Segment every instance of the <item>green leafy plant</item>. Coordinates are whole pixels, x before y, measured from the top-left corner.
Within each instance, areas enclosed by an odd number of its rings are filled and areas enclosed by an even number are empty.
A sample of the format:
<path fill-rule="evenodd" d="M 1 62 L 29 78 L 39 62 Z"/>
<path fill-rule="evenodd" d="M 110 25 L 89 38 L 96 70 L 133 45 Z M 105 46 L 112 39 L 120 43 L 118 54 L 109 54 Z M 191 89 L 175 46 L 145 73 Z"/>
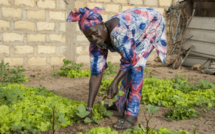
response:
<path fill-rule="evenodd" d="M 57 130 L 61 127 L 71 126 L 73 122 L 79 122 L 79 120 L 85 120 L 80 118 L 87 114 L 86 111 L 86 104 L 83 102 L 76 101 L 63 97 L 57 95 L 52 92 L 47 90 L 43 87 L 26 87 L 21 84 L 12 84 L 4 85 L 0 83 L 0 125 L 0 133 L 18 132 L 21 133 L 36 133 L 42 131 Z M 98 120 L 104 117 L 107 117 L 105 111 L 107 109 L 103 106 L 93 105 L 93 119 Z"/>
<path fill-rule="evenodd" d="M 110 107 L 114 104 L 113 103 L 117 101 L 117 96 L 123 96 L 124 95 L 124 91 L 120 90 L 119 90 L 118 94 L 112 98 L 108 104 L 109 108 Z M 100 106 L 101 105 L 104 105 L 104 102 L 107 98 L 106 94 L 101 101 L 99 101 Z"/>
<path fill-rule="evenodd" d="M 94 128 L 90 130 L 87 130 L 87 132 L 85 134 L 118 134 L 118 131 L 114 130 L 112 132 L 110 127 L 105 127 L 107 128 L 103 127 L 96 127 L 98 128 Z M 83 134 L 82 132 L 78 132 L 77 134 Z"/>
<path fill-rule="evenodd" d="M 110 130 L 112 129 L 109 127 L 96 127 L 98 128 L 94 128 L 90 130 L 86 130 L 86 133 L 79 132 L 76 134 L 119 134 L 118 131 L 114 130 Z M 184 130 L 177 130 L 179 131 L 169 129 L 162 127 L 156 130 L 154 130 L 150 129 L 149 134 L 192 134 Z M 128 129 L 123 132 L 123 134 L 146 134 L 146 130 L 139 125 L 137 128 Z"/>
<path fill-rule="evenodd" d="M 16 101 L 19 100 L 23 100 L 24 96 L 23 97 L 24 91 L 21 91 L 17 88 L 9 89 L 5 90 L 4 88 L 0 87 L 0 105 L 9 105 L 9 106 L 13 104 L 15 100 Z"/>
<path fill-rule="evenodd" d="M 170 107 L 175 107 L 179 105 L 183 106 L 200 107 L 205 106 L 210 107 L 214 106 L 215 99 L 214 95 L 215 93 L 214 89 L 206 89 L 202 90 L 202 89 L 195 90 L 185 93 L 183 92 L 178 89 L 173 88 L 174 82 L 175 81 L 159 79 L 151 78 L 146 78 L 144 81 L 143 87 L 142 94 L 141 102 L 145 104 L 153 104 L 161 106 Z"/>
<path fill-rule="evenodd" d="M 197 134 L 197 129 L 194 125 L 192 128 L 193 128 L 193 134 Z"/>
<path fill-rule="evenodd" d="M 146 130 L 140 123 L 137 128 L 133 128 L 125 130 L 123 133 L 124 134 L 190 134 L 189 132 L 182 130 L 177 131 L 169 129 L 168 129 L 161 127 L 161 128 L 156 130 L 152 129 L 149 127 L 149 123 L 152 118 L 154 114 L 158 112 L 159 108 L 149 104 L 150 105 L 146 105 L 145 108 L 147 112 L 149 114 L 148 118 L 145 113 L 145 117 L 147 122 L 146 126 Z M 86 130 L 88 131 L 84 134 L 97 134 L 99 133 L 106 134 L 118 134 L 118 132 L 116 131 L 111 131 L 111 130 L 108 126 L 107 128 L 101 127 L 97 127 L 99 128 L 94 128 L 90 130 Z M 82 132 L 77 133 L 79 134 L 83 134 Z"/>
<path fill-rule="evenodd" d="M 145 108 L 148 114 L 148 118 L 145 112 L 144 115 L 144 116 L 146 120 L 146 134 L 149 134 L 151 128 L 149 127 L 149 123 L 155 113 L 157 113 L 159 109 L 159 107 L 156 107 L 152 105 L 149 104 L 145 106 Z"/>
<path fill-rule="evenodd" d="M 111 79 L 103 80 L 105 79 L 102 80 L 100 86 L 102 87 L 99 89 L 98 96 L 105 96 L 107 94 L 109 86 L 112 82 L 113 80 L 113 78 L 109 78 Z"/>
<path fill-rule="evenodd" d="M 53 70 L 53 72 L 49 74 L 52 76 L 58 76 L 59 75 L 57 70 Z"/>
<path fill-rule="evenodd" d="M 211 82 L 205 80 L 201 80 L 199 81 L 200 85 L 199 83 L 196 88 L 204 90 L 205 89 L 214 89 L 215 91 L 215 85 Z"/>
<path fill-rule="evenodd" d="M 91 76 L 91 71 L 89 70 L 81 70 L 81 66 L 82 67 L 85 65 L 83 64 L 77 64 L 70 60 L 63 59 L 63 64 L 64 62 L 63 66 L 61 66 L 59 73 L 60 76 L 65 76 L 70 78 L 87 77 Z M 104 72 L 103 75 L 103 79 L 106 79 L 107 77 L 107 75 L 111 75 L 116 73 L 117 68 L 119 68 L 119 67 L 115 65 L 110 62 L 107 63 L 108 67 Z M 51 75 L 55 76 L 57 75 L 56 71 L 51 74 Z"/>
<path fill-rule="evenodd" d="M 89 115 L 90 112 L 86 110 L 86 107 L 82 104 L 80 104 L 77 109 L 75 113 L 76 113 L 75 121 L 76 120 L 78 122 L 82 122 L 80 121 L 87 123 L 94 123 L 99 124 L 100 123 L 99 120 L 98 120 L 94 118 L 90 118 L 86 116 Z"/>
<path fill-rule="evenodd" d="M 137 128 L 133 128 L 125 130 L 123 133 L 124 134 L 190 134 L 190 133 L 184 130 L 180 130 L 178 131 L 169 129 L 162 127 L 156 130 L 154 128 L 150 128 L 149 125 L 149 123 L 155 113 L 157 113 L 159 109 L 159 107 L 156 107 L 152 105 L 149 104 L 145 106 L 145 111 L 146 109 L 147 113 L 144 112 L 144 116 L 146 120 L 146 124 L 145 129 L 140 123 Z M 148 117 L 147 115 L 148 113 Z"/>
<path fill-rule="evenodd" d="M 103 75 L 103 80 L 106 80 L 108 75 L 111 75 L 116 74 L 119 69 L 119 66 L 112 64 L 110 60 L 107 64 L 108 66 L 104 72 Z"/>
<path fill-rule="evenodd" d="M 202 80 L 197 84 L 193 84 L 188 81 L 185 77 L 181 78 L 178 78 L 178 76 L 175 76 L 175 79 L 171 80 L 165 79 L 159 79 L 155 77 L 149 77 L 144 79 L 142 94 L 141 103 L 146 104 L 150 104 L 167 107 L 172 107 L 172 108 L 176 107 L 180 109 L 179 107 L 181 107 L 181 109 L 186 109 L 184 108 L 189 107 L 189 109 L 193 109 L 195 107 L 208 107 L 204 110 L 206 111 L 210 110 L 215 104 L 215 93 L 214 86 L 211 82 L 203 81 Z M 107 93 L 109 85 L 110 85 L 113 80 L 114 79 L 110 79 L 106 80 L 101 81 L 101 87 L 98 94 L 99 96 L 103 96 Z M 190 83 L 188 84 L 190 85 L 183 89 L 184 90 L 183 92 L 180 85 L 177 89 L 174 83 Z M 194 89 L 190 90 L 189 87 Z M 194 114 L 195 112 L 191 113 Z M 194 110 L 189 110 L 192 111 Z"/>
<path fill-rule="evenodd" d="M 172 87 L 175 89 L 177 89 L 183 92 L 184 93 L 188 93 L 192 91 L 202 90 L 209 89 L 214 89 L 215 91 L 215 85 L 211 82 L 204 80 L 200 80 L 199 83 L 191 83 L 191 82 L 187 80 L 186 76 L 182 76 L 180 79 L 178 75 L 177 76 L 176 74 L 174 79 L 172 79 L 173 85 Z"/>
<path fill-rule="evenodd" d="M 192 83 L 186 79 L 186 76 L 182 76 L 180 79 L 178 75 L 175 75 L 175 78 L 172 79 L 173 85 L 172 87 L 175 89 L 177 89 L 183 92 L 184 93 L 189 93 L 191 91 L 196 90 L 192 85 Z"/>
<path fill-rule="evenodd" d="M 102 96 L 103 97 L 102 101 L 98 102 L 101 103 L 101 105 L 104 105 L 104 102 L 107 98 L 107 94 L 109 87 L 111 84 L 113 80 L 113 78 L 109 78 L 111 79 L 103 80 L 102 81 L 100 87 L 101 85 L 101 87 L 99 91 L 98 96 Z M 117 101 L 117 96 L 123 96 L 124 95 L 124 91 L 120 90 L 119 90 L 118 94 L 111 99 L 108 105 L 110 106 L 108 107 L 112 106 L 115 101 Z M 119 83 L 118 88 L 119 89 L 121 83 Z"/>
<path fill-rule="evenodd" d="M 149 130 L 149 134 L 192 134 L 184 130 L 178 130 L 178 131 L 176 130 L 168 129 L 164 127 L 162 127 L 156 130 L 151 129 Z M 122 133 L 124 134 L 147 134 L 145 129 L 143 128 L 141 128 L 143 127 L 139 125 L 137 128 L 127 129 L 127 130 Z"/>
<path fill-rule="evenodd" d="M 66 123 L 66 119 L 64 118 L 64 114 L 63 114 L 58 111 L 56 111 L 56 107 L 53 105 L 49 105 L 49 107 L 53 110 L 51 111 L 47 110 L 49 111 L 42 116 L 46 115 L 46 117 L 49 117 L 50 121 L 51 126 L 52 124 L 52 133 L 54 134 L 56 130 L 60 129 L 60 121 L 62 123 Z M 57 119 L 58 117 L 58 121 Z"/>
<path fill-rule="evenodd" d="M 198 117 L 198 113 L 195 109 L 187 107 L 182 106 L 178 106 L 173 108 L 171 108 L 173 109 L 169 111 L 164 115 L 167 117 L 171 120 L 183 120 L 192 118 L 196 118 Z"/>
<path fill-rule="evenodd" d="M 149 71 L 148 67 L 145 67 L 144 70 L 144 74 L 148 74 L 149 72 Z"/>
<path fill-rule="evenodd" d="M 70 60 L 63 59 L 63 64 L 64 62 L 63 66 L 61 66 L 59 73 L 59 75 L 64 76 L 71 78 L 86 77 L 87 77 L 91 75 L 90 70 L 81 70 L 81 66 L 82 67 L 85 65 L 83 64 L 77 64 Z"/>
<path fill-rule="evenodd" d="M 3 59 L 0 64 L 0 74 L 1 78 L 0 76 L 0 82 L 2 82 L 7 81 L 4 79 L 7 79 L 7 75 L 8 76 L 10 71 L 9 67 L 9 63 L 4 64 L 4 63 Z"/>
<path fill-rule="evenodd" d="M 66 76 L 67 76 L 67 73 L 71 70 L 78 70 L 78 71 L 82 69 L 80 68 L 84 66 L 84 64 L 77 64 L 70 60 L 64 59 L 63 60 L 63 64 L 64 62 L 63 66 L 61 66 L 60 70 L 61 70 L 63 75 Z"/>
<path fill-rule="evenodd" d="M 70 70 L 67 75 L 67 77 L 74 78 L 85 77 L 89 77 L 91 74 L 90 70 L 78 70 L 80 71 L 76 70 Z"/>
<path fill-rule="evenodd" d="M 9 63 L 4 63 L 3 59 L 0 64 L 0 82 L 3 83 L 21 83 L 25 81 L 28 81 L 28 78 L 23 75 L 22 73 L 26 71 L 22 66 L 14 66 L 12 69 L 9 65 Z"/>
<path fill-rule="evenodd" d="M 139 124 L 137 128 L 135 128 L 127 129 L 126 132 L 125 130 L 123 134 L 155 134 L 156 131 L 153 129 L 149 127 L 149 123 L 155 113 L 157 113 L 159 109 L 159 107 L 156 107 L 152 105 L 149 104 L 145 106 L 145 110 L 148 112 L 145 113 L 144 111 L 144 116 L 146 120 L 146 125 L 145 129 L 142 125 L 143 124 Z"/>

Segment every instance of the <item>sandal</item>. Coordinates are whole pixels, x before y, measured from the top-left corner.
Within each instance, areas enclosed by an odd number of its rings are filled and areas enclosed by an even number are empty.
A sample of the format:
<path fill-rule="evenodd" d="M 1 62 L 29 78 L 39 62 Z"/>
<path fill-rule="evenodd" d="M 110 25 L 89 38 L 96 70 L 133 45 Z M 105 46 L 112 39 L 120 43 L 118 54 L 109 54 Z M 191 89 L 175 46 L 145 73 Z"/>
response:
<path fill-rule="evenodd" d="M 113 128 L 117 130 L 125 130 L 130 128 L 136 125 L 136 124 L 124 118 L 123 118 L 119 120 L 118 120 L 116 124 L 113 125 Z M 126 126 L 125 123 L 130 124 Z M 129 125 L 130 125 L 130 126 L 129 127 Z"/>

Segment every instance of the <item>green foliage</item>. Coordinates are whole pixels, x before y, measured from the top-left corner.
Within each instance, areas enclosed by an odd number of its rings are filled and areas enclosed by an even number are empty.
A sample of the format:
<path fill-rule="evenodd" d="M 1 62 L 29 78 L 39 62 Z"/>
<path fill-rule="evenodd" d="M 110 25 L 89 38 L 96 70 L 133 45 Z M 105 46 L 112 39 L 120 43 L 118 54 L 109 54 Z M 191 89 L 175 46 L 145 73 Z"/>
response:
<path fill-rule="evenodd" d="M 86 77 L 92 76 L 91 75 L 91 74 L 90 70 L 78 70 L 80 71 L 76 70 L 70 70 L 67 75 L 67 77 L 72 78 Z"/>
<path fill-rule="evenodd" d="M 215 104 L 215 85 L 212 83 L 204 80 L 200 80 L 198 84 L 193 84 L 190 82 L 184 77 L 180 78 L 176 75 L 174 79 L 172 80 L 157 79 L 156 77 L 152 77 L 146 78 L 144 80 L 142 94 L 141 102 L 145 104 L 151 104 L 161 106 L 170 107 L 174 108 L 173 110 L 169 112 L 169 118 L 175 119 L 194 118 L 198 115 L 196 111 L 191 108 L 196 107 L 201 107 L 205 106 L 209 108 L 205 109 L 205 111 L 207 111 L 212 108 Z M 98 94 L 100 96 L 102 96 L 106 94 L 109 86 L 113 80 L 114 79 L 107 79 L 109 80 L 102 81 L 100 90 Z M 182 110 L 180 113 L 180 109 Z M 186 113 L 186 109 L 188 110 Z"/>
<path fill-rule="evenodd" d="M 14 66 L 14 68 L 11 68 L 9 65 L 9 63 L 4 63 L 3 59 L 0 64 L 0 82 L 3 83 L 21 83 L 25 81 L 28 81 L 28 78 L 23 75 L 21 74 L 26 71 L 22 66 Z"/>
<path fill-rule="evenodd" d="M 160 129 L 156 130 L 150 129 L 148 133 L 151 134 L 192 134 L 184 130 L 180 130 L 178 131 L 169 129 L 162 127 Z M 139 127 L 130 129 L 128 129 L 122 133 L 125 134 L 147 134 L 146 130 L 139 125 Z"/>
<path fill-rule="evenodd" d="M 113 80 L 113 78 L 111 78 L 107 80 L 102 80 L 100 87 L 101 85 L 101 87 L 98 93 L 98 96 L 103 96 L 103 98 L 101 102 L 99 102 L 99 104 L 104 105 L 104 101 L 106 100 L 107 96 L 106 97 L 109 87 Z M 113 96 L 115 97 L 111 99 L 108 105 L 110 106 L 108 107 L 112 106 L 115 101 L 117 101 L 117 96 L 123 96 L 124 95 L 124 91 L 120 90 L 119 91 L 117 95 L 115 96 Z M 120 85 L 120 84 L 119 82 L 118 88 L 119 90 Z"/>
<path fill-rule="evenodd" d="M 149 104 L 145 106 L 146 110 L 149 114 L 154 114 L 158 112 L 159 108 L 160 107 L 156 107 L 152 105 Z"/>
<path fill-rule="evenodd" d="M 93 114 L 94 114 L 92 118 L 87 117 L 90 112 L 86 110 L 86 107 L 82 104 L 80 104 L 77 109 L 75 113 L 77 116 L 76 115 L 76 119 L 75 121 L 79 122 L 83 121 L 81 122 L 89 123 L 93 123 L 100 124 L 99 120 L 97 120 L 104 117 L 108 117 L 112 116 L 112 113 L 106 110 L 107 109 L 103 106 L 101 106 L 95 105 L 94 107 Z"/>
<path fill-rule="evenodd" d="M 149 134 L 192 134 L 184 130 L 177 130 L 179 131 L 168 129 L 163 127 L 159 128 L 161 129 L 155 130 L 150 129 Z M 84 134 L 113 134 L 118 134 L 118 131 L 114 130 L 112 132 L 110 127 L 96 127 L 98 128 L 94 128 L 90 130 L 85 130 L 88 132 L 84 133 Z M 123 132 L 123 134 L 147 134 L 145 129 L 141 127 L 143 126 L 140 125 L 136 128 L 128 129 Z M 80 132 L 78 133 L 76 134 L 83 134 L 83 133 L 82 132 Z"/>
<path fill-rule="evenodd" d="M 197 129 L 194 125 L 193 128 L 193 134 L 197 134 Z"/>
<path fill-rule="evenodd" d="M 103 117 L 111 117 L 113 113 L 109 111 L 107 111 L 105 106 L 103 104 L 102 106 L 100 102 L 98 105 L 94 105 L 93 108 L 93 112 L 94 116 L 93 114 L 93 119 L 99 119 Z"/>
<path fill-rule="evenodd" d="M 77 71 L 81 70 L 81 67 L 85 66 L 82 64 L 77 64 L 70 60 L 64 59 L 63 60 L 63 64 L 64 62 L 63 66 L 61 66 L 60 70 L 62 70 L 65 77 L 66 75 L 67 77 L 67 73 L 71 70 L 79 70 Z"/>
<path fill-rule="evenodd" d="M 1 87 L 0 88 L 0 105 L 9 105 L 13 104 L 14 101 L 19 100 L 23 100 L 24 96 L 23 97 L 24 91 L 20 91 L 19 88 L 16 87 L 12 89 L 11 88 L 7 89 L 7 90 Z"/>
<path fill-rule="evenodd" d="M 209 89 L 214 89 L 215 91 L 215 85 L 211 82 L 204 80 L 200 80 L 198 84 L 196 83 L 191 83 L 190 80 L 189 82 L 185 76 L 182 76 L 180 79 L 178 75 L 175 75 L 175 78 L 171 81 L 173 82 L 173 86 L 171 86 L 175 89 L 177 89 L 183 92 L 184 93 L 188 93 L 192 91 L 202 90 Z"/>
<path fill-rule="evenodd" d="M 61 66 L 59 74 L 62 76 L 65 76 L 71 78 L 86 77 L 90 76 L 91 75 L 90 70 L 81 70 L 81 66 L 82 67 L 85 65 L 83 64 L 77 64 L 70 60 L 63 59 L 63 64 L 64 62 L 63 66 Z"/>
<path fill-rule="evenodd" d="M 144 68 L 144 74 L 148 74 L 149 72 L 149 70 L 147 66 Z"/>
<path fill-rule="evenodd" d="M 87 130 L 89 131 L 84 134 L 119 134 L 118 133 L 118 131 L 114 130 L 112 132 L 110 127 L 105 128 L 103 127 L 96 127 L 98 128 L 94 128 L 90 130 Z M 80 133 L 76 133 L 79 134 L 83 134 L 82 132 L 78 132 Z"/>
<path fill-rule="evenodd" d="M 89 70 L 81 70 L 81 66 L 82 67 L 85 65 L 83 64 L 77 64 L 70 60 L 63 59 L 63 64 L 64 62 L 63 66 L 61 66 L 59 73 L 60 76 L 65 76 L 69 78 L 76 78 L 83 77 L 87 77 L 91 76 L 91 71 Z M 106 79 L 107 75 L 111 75 L 116 73 L 116 71 L 119 67 L 115 65 L 114 65 L 110 62 L 107 63 L 108 67 L 104 72 L 103 75 L 103 79 Z M 55 71 L 50 75 L 56 76 L 59 74 Z"/>
<path fill-rule="evenodd" d="M 111 84 L 113 80 L 113 78 L 109 78 L 111 79 L 103 80 L 102 79 L 100 86 L 102 87 L 99 89 L 98 96 L 105 96 L 107 94 L 109 87 Z M 120 87 L 121 81 L 118 86 L 118 90 Z M 120 94 L 122 94 L 121 90 L 120 92 L 119 90 Z"/>
<path fill-rule="evenodd" d="M 103 96 L 107 94 L 109 87 L 113 80 L 113 78 L 109 78 L 111 79 L 103 80 L 102 79 L 100 86 L 102 87 L 99 89 L 98 96 Z"/>
<path fill-rule="evenodd" d="M 77 115 L 79 116 L 77 117 L 83 118 L 89 114 L 91 112 L 87 111 L 86 112 L 86 107 L 82 104 L 80 104 L 77 109 L 76 114 Z M 79 120 L 79 119 L 78 118 L 78 120 Z"/>
<path fill-rule="evenodd" d="M 36 93 L 34 94 L 44 96 L 48 96 L 50 92 L 54 94 L 55 94 L 54 90 L 48 90 L 40 84 L 40 86 L 38 87 L 31 87 L 34 88 L 36 91 Z"/>
<path fill-rule="evenodd" d="M 0 82 L 0 133 L 8 133 L 14 131 L 14 132 L 31 133 L 36 133 L 40 131 L 47 131 L 53 129 L 53 128 L 57 130 L 61 127 L 71 126 L 73 122 L 85 121 L 83 117 L 88 114 L 85 107 L 86 105 L 84 102 L 74 101 L 70 99 L 58 96 L 51 91 L 46 90 L 43 86 L 37 87 L 26 87 L 21 84 L 10 84 L 4 87 Z M 103 106 L 94 105 L 93 110 L 93 121 L 96 122 L 107 115 L 105 107 Z M 103 110 L 101 113 L 101 109 Z"/>
<path fill-rule="evenodd" d="M 198 113 L 195 109 L 183 106 L 179 106 L 172 108 L 172 110 L 168 111 L 165 116 L 169 118 L 171 120 L 184 120 L 192 118 L 196 118 L 198 117 Z"/>
<path fill-rule="evenodd" d="M 112 98 L 110 102 L 109 101 L 108 106 L 111 107 L 112 106 L 114 102 L 116 102 L 118 98 L 116 97 L 118 96 L 122 96 L 126 93 L 124 91 L 120 90 L 119 90 L 118 94 Z"/>
<path fill-rule="evenodd" d="M 103 75 L 103 79 L 107 79 L 107 75 L 111 75 L 116 74 L 119 69 L 119 66 L 112 64 L 110 60 L 107 64 L 108 66 L 104 72 Z"/>
<path fill-rule="evenodd" d="M 172 87 L 175 89 L 182 91 L 184 93 L 189 93 L 191 91 L 196 90 L 195 87 L 193 87 L 191 82 L 187 81 L 186 77 L 184 76 L 180 78 L 179 78 L 178 74 L 177 76 L 176 74 L 174 79 L 172 79 L 173 85 Z"/>
<path fill-rule="evenodd" d="M 215 85 L 211 82 L 204 80 L 200 80 L 199 83 L 201 84 L 197 85 L 198 90 L 199 89 L 214 89 L 215 91 Z"/>
<path fill-rule="evenodd" d="M 144 113 L 144 115 L 146 122 L 146 128 L 145 126 L 146 130 L 146 134 L 148 134 L 152 131 L 153 131 L 149 126 L 149 124 L 154 114 L 158 112 L 159 108 L 160 107 L 156 107 L 150 104 L 149 104 L 145 106 L 145 108 L 148 114 L 148 117 L 146 113 Z M 139 125 L 142 130 L 143 132 L 144 130 L 144 129 L 142 125 Z"/>
<path fill-rule="evenodd" d="M 53 70 L 53 72 L 49 75 L 54 76 L 58 76 L 59 75 L 57 70 Z"/>
<path fill-rule="evenodd" d="M 173 89 L 174 81 L 168 80 L 158 79 L 152 78 L 148 78 L 144 80 L 144 81 L 142 93 L 142 97 L 141 102 L 145 104 L 153 104 L 161 106 L 170 107 L 175 107 L 179 105 L 182 106 L 187 106 L 192 107 L 196 106 L 199 107 L 206 106 L 210 107 L 214 106 L 215 98 L 215 94 L 214 89 L 203 89 L 205 90 L 200 89 L 192 91 L 190 91 L 187 93 L 185 93 L 179 90 L 180 89 Z"/>
<path fill-rule="evenodd" d="M 172 107 L 172 110 L 168 111 L 166 115 L 170 120 L 182 120 L 192 118 L 197 118 L 198 116 L 198 112 L 192 107 L 199 107 L 206 106 L 210 108 L 214 106 L 215 102 L 215 94 L 214 85 L 210 82 L 200 80 L 199 84 L 195 84 L 195 85 L 189 82 L 185 77 L 179 79 L 177 75 L 176 74 L 175 79 L 171 80 L 164 80 L 160 79 L 148 78 L 144 80 L 142 95 L 142 99 L 141 102 L 147 104 L 153 104 L 161 106 L 170 107 Z"/>

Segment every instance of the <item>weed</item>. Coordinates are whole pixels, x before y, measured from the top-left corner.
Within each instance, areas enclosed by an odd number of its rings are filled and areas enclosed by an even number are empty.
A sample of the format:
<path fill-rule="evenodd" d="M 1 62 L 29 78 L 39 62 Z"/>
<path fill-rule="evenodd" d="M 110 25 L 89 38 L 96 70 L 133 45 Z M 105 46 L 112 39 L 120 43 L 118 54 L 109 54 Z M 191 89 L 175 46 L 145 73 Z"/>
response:
<path fill-rule="evenodd" d="M 187 76 L 182 76 L 181 78 L 176 74 L 174 79 L 172 79 L 173 83 L 174 83 L 173 86 L 174 89 L 177 89 L 183 92 L 184 93 L 188 93 L 192 91 L 196 91 L 200 89 L 202 90 L 209 89 L 214 89 L 215 91 L 215 85 L 211 82 L 204 80 L 200 80 L 199 83 L 191 83 L 191 81 L 190 81 L 185 77 Z"/>
<path fill-rule="evenodd" d="M 153 127 L 153 129 L 149 127 L 149 124 L 154 114 L 158 112 L 159 108 L 160 107 L 156 107 L 150 104 L 146 105 L 144 109 L 145 109 L 147 113 L 144 112 L 144 116 L 146 120 L 146 124 L 145 128 L 141 125 L 143 124 L 139 124 L 138 127 L 138 128 L 127 129 L 123 134 L 137 134 L 135 133 L 142 134 L 155 134 L 155 131 Z"/>
<path fill-rule="evenodd" d="M 197 134 L 197 129 L 194 125 L 193 128 L 193 134 Z"/>
<path fill-rule="evenodd" d="M 144 74 L 148 74 L 149 72 L 149 71 L 148 67 L 145 67 L 144 70 Z"/>
<path fill-rule="evenodd" d="M 149 115 L 147 118 L 146 113 L 144 113 L 144 116 L 146 120 L 146 134 L 149 134 L 150 129 L 149 124 L 150 121 L 155 113 L 157 113 L 159 109 L 159 107 L 156 107 L 152 105 L 149 104 L 145 106 L 145 108 L 147 112 Z"/>
<path fill-rule="evenodd" d="M 103 80 L 106 80 L 107 79 L 107 75 L 111 75 L 116 74 L 119 69 L 119 66 L 113 64 L 109 61 L 107 64 L 108 66 L 104 72 L 103 75 Z"/>
<path fill-rule="evenodd" d="M 81 69 L 81 67 L 85 66 L 82 64 L 77 64 L 70 60 L 64 59 L 63 58 L 63 63 L 64 63 L 62 67 L 61 65 L 60 71 L 61 69 L 60 74 L 60 75 L 64 76 L 68 76 L 66 75 L 68 74 L 70 70 L 75 70 L 80 71 Z"/>
<path fill-rule="evenodd" d="M 58 76 L 59 75 L 57 70 L 53 70 L 53 72 L 49 74 L 52 76 Z"/>
<path fill-rule="evenodd" d="M 193 118 L 197 118 L 198 116 L 198 112 L 194 109 L 190 107 L 186 106 L 178 106 L 173 108 L 171 108 L 173 109 L 169 111 L 164 115 L 171 120 L 183 120 Z"/>
<path fill-rule="evenodd" d="M 28 78 L 23 75 L 21 74 L 26 71 L 22 66 L 14 66 L 14 68 L 10 68 L 9 63 L 4 63 L 3 59 L 0 64 L 0 82 L 3 83 L 20 83 L 26 81 L 28 81 Z"/>
<path fill-rule="evenodd" d="M 87 77 L 90 76 L 90 70 L 81 70 L 81 66 L 82 67 L 85 65 L 83 64 L 77 64 L 70 60 L 63 59 L 64 64 L 62 65 L 64 66 L 61 66 L 59 74 L 62 76 L 65 76 L 71 78 L 83 77 Z"/>

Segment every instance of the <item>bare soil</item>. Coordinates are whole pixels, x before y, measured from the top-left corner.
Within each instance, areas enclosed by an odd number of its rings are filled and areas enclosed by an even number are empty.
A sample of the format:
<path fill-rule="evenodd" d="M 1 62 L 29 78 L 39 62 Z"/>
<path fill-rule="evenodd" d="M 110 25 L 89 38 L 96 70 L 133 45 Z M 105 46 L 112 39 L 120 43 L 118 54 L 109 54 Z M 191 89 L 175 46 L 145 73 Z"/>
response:
<path fill-rule="evenodd" d="M 83 101 L 87 103 L 89 88 L 89 77 L 83 78 L 69 78 L 58 76 L 52 76 L 51 73 L 53 73 L 53 69 L 30 69 L 25 72 L 26 77 L 28 77 L 29 81 L 24 83 L 24 85 L 29 86 L 39 86 L 40 84 L 45 87 L 49 90 L 53 90 L 57 93 L 65 97 L 72 99 L 72 100 Z M 201 113 L 198 119 L 193 119 L 178 121 L 170 121 L 164 116 L 165 112 L 169 110 L 169 108 L 161 107 L 158 113 L 155 114 L 149 125 L 156 128 L 165 127 L 171 129 L 177 130 L 182 129 L 193 133 L 193 125 L 197 130 L 197 134 L 215 134 L 215 110 L 213 109 L 206 113 Z M 152 62 L 147 64 L 148 72 L 161 78 L 165 77 L 169 79 L 174 78 L 174 75 L 177 74 L 180 76 L 186 75 L 188 79 L 193 82 L 197 82 L 202 79 L 213 82 L 215 85 L 215 76 L 213 75 L 203 74 L 199 71 L 194 71 L 184 67 L 182 67 L 178 70 L 174 70 L 169 67 L 164 66 L 159 63 Z M 108 126 L 112 128 L 113 123 L 117 122 L 117 121 L 121 116 L 117 111 L 113 111 L 113 116 L 109 118 L 105 118 L 100 120 L 100 125 L 93 124 L 75 123 L 72 126 L 60 129 L 60 133 L 66 133 L 75 134 L 78 132 L 85 132 L 85 129 L 91 129 L 95 127 L 106 127 Z M 138 124 L 141 123 L 144 127 L 146 123 L 142 109 L 140 110 L 138 118 Z M 95 103 L 102 98 L 97 97 Z M 141 109 L 145 106 L 141 103 Z M 89 69 L 89 66 L 85 66 L 86 69 Z M 119 131 L 120 134 L 124 131 Z M 50 133 L 49 131 L 44 133 Z M 59 69 L 58 67 L 54 69 Z M 114 77 L 113 75 L 109 77 Z"/>

